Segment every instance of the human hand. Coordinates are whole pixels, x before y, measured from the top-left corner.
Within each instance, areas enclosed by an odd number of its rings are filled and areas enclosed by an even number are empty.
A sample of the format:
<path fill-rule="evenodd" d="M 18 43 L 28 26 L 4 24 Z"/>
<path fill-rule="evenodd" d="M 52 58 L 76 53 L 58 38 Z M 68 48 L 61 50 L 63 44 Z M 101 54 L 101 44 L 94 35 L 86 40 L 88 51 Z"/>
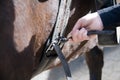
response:
<path fill-rule="evenodd" d="M 76 43 L 81 42 L 85 40 L 89 40 L 89 36 L 87 35 L 88 31 L 93 30 L 102 30 L 103 28 L 103 24 L 99 15 L 96 11 L 95 13 L 88 14 L 84 16 L 78 20 L 70 33 L 71 33 L 72 39 L 71 40 Z"/>

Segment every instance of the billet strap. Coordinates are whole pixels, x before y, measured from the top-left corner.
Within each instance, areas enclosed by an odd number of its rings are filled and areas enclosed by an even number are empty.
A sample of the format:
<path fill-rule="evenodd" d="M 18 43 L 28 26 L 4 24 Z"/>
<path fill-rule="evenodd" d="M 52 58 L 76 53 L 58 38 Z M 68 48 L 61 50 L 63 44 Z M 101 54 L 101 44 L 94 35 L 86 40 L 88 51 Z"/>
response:
<path fill-rule="evenodd" d="M 71 72 L 68 64 L 59 46 L 57 43 L 53 43 L 53 45 L 52 43 L 53 47 L 57 54 L 63 66 L 65 72 L 66 78 L 68 80 L 72 80 Z"/>

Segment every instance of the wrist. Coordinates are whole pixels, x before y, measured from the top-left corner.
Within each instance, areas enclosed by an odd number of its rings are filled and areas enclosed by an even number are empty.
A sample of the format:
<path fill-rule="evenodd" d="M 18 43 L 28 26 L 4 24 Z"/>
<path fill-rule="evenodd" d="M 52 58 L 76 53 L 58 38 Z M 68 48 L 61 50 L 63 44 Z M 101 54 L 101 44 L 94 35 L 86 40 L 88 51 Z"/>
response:
<path fill-rule="evenodd" d="M 99 14 L 98 13 L 97 11 L 96 14 L 97 15 L 99 24 L 100 30 L 104 30 L 102 29 L 104 28 L 102 20 Z"/>

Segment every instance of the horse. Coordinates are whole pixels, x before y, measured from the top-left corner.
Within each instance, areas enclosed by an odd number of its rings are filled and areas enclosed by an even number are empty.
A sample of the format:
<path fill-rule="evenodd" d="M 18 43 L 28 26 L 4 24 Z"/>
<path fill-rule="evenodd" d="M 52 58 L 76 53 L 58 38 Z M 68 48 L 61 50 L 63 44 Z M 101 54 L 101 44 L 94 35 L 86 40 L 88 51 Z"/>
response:
<path fill-rule="evenodd" d="M 0 79 L 3 80 L 30 80 L 34 72 L 38 70 L 39 67 L 40 72 L 44 71 L 45 70 L 53 68 L 56 66 L 60 65 L 60 60 L 56 57 L 47 57 L 49 58 L 44 57 L 43 52 L 45 43 L 47 39 L 51 33 L 54 23 L 55 25 L 56 18 L 58 11 L 59 0 L 1 0 L 0 3 L 0 54 Z M 86 41 L 79 44 L 74 44 L 69 42 L 69 41 L 65 43 L 62 50 L 67 60 L 70 61 L 73 59 L 77 58 L 79 56 L 84 53 L 86 56 L 86 60 L 89 68 L 90 76 L 90 80 L 101 80 L 102 69 L 103 65 L 103 52 L 97 45 L 96 36 L 95 38 L 90 40 L 86 42 Z M 71 30 L 75 23 L 78 19 L 86 14 L 90 11 L 95 11 L 96 7 L 95 2 L 94 0 L 72 0 L 70 11 L 71 15 L 69 19 L 67 27 L 67 31 L 65 32 L 66 36 Z M 99 0 L 98 2 L 101 3 L 97 7 L 97 9 L 99 9 L 105 5 L 109 0 L 105 0 L 103 1 Z M 49 60 L 47 63 L 43 63 L 48 59 Z"/>

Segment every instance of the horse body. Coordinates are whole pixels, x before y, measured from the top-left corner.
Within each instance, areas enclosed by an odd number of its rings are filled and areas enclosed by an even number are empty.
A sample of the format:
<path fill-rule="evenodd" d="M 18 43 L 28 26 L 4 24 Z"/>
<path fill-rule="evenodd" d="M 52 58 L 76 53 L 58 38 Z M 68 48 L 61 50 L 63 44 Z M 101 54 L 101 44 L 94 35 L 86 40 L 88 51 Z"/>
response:
<path fill-rule="evenodd" d="M 44 57 L 42 51 L 43 51 L 44 45 L 52 30 L 55 23 L 56 18 L 59 6 L 59 0 L 10 0 L 4 0 L 0 1 L 0 50 L 0 79 L 3 80 L 30 80 L 31 77 L 33 73 L 38 67 L 38 65 L 41 69 L 41 71 L 57 66 L 60 63 L 57 57 L 48 58 L 51 60 L 43 66 L 44 62 L 43 63 Z M 63 51 L 68 61 L 73 57 L 77 58 L 77 57 L 83 53 L 89 52 L 92 48 L 92 52 L 95 53 L 94 50 L 98 50 L 101 56 L 100 62 L 101 62 L 97 69 L 100 70 L 100 73 L 96 72 L 92 69 L 94 67 L 93 64 L 89 64 L 89 60 L 93 60 L 92 59 L 88 54 L 87 60 L 90 71 L 91 74 L 91 71 L 94 75 L 96 73 L 99 79 L 96 78 L 96 80 L 100 80 L 101 74 L 101 69 L 103 64 L 102 61 L 102 56 L 101 52 L 98 47 L 95 47 L 97 43 L 97 40 L 92 47 L 88 45 L 92 43 L 92 41 L 96 40 L 96 36 L 94 39 L 88 42 L 84 42 L 80 44 L 75 44 L 68 42 L 64 45 Z M 88 3 L 88 0 L 74 0 L 72 1 L 71 12 L 71 16 L 68 22 L 68 24 L 66 34 L 67 35 L 70 31 L 77 20 L 81 17 L 89 12 L 94 6 L 94 2 L 93 0 L 89 0 L 90 3 Z M 94 57 L 98 56 L 100 55 L 95 55 Z M 99 64 L 96 61 L 95 64 Z M 85 49 L 84 50 L 84 51 L 81 50 Z M 93 80 L 92 77 L 91 80 Z"/>
<path fill-rule="evenodd" d="M 44 3 L 40 2 L 36 0 L 14 0 L 5 0 L 0 2 L 1 7 L 0 8 L 1 11 L 0 16 L 0 27 L 1 25 L 0 32 L 0 65 L 1 63 L 0 70 L 0 76 L 1 80 L 29 80 L 31 76 L 35 66 L 37 62 L 35 64 L 36 58 L 36 53 L 39 48 L 41 48 L 48 36 L 52 29 L 51 25 L 55 22 L 53 15 L 55 16 L 57 14 L 53 14 L 51 10 L 52 9 L 49 3 L 53 4 L 52 0 L 48 1 Z M 54 7 L 53 5 L 52 7 Z"/>

